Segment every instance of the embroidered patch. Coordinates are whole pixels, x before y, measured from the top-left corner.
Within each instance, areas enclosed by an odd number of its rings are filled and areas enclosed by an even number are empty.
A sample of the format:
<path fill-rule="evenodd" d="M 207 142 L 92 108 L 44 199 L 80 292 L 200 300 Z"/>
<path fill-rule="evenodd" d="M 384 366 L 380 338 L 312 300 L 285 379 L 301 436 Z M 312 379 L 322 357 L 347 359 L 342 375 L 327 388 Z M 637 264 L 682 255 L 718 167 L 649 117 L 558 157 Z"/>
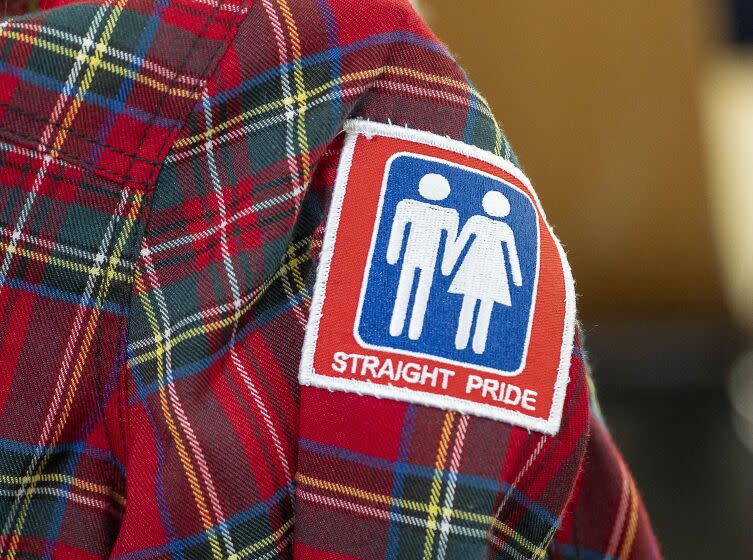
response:
<path fill-rule="evenodd" d="M 347 135 L 332 200 L 303 351 L 299 381 L 303 384 L 423 404 L 496 419 L 546 433 L 557 433 L 567 384 L 574 333 L 574 290 L 570 269 L 561 246 L 548 225 L 535 192 L 525 175 L 508 161 L 471 146 L 428 133 L 364 121 L 346 122 Z"/>

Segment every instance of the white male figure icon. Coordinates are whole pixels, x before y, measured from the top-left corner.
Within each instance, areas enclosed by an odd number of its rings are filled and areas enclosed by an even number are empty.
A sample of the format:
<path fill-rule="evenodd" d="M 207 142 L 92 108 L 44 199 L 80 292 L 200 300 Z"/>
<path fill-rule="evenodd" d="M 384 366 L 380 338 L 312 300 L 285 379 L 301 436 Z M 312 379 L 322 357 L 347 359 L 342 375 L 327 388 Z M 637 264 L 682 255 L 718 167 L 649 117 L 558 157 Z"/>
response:
<path fill-rule="evenodd" d="M 407 241 L 402 256 L 401 271 L 389 331 L 392 337 L 402 336 L 417 270 L 419 274 L 417 288 L 411 311 L 408 332 L 409 339 L 418 341 L 422 332 L 428 302 L 433 282 L 443 232 L 447 232 L 446 245 L 454 243 L 459 228 L 459 213 L 453 209 L 418 200 L 404 199 L 397 204 L 395 215 L 391 230 L 386 257 L 388 263 L 394 265 L 400 260 L 405 228 L 409 228 Z M 432 172 L 422 177 L 419 183 L 419 193 L 425 200 L 438 201 L 446 199 L 451 190 L 449 182 L 444 176 Z"/>

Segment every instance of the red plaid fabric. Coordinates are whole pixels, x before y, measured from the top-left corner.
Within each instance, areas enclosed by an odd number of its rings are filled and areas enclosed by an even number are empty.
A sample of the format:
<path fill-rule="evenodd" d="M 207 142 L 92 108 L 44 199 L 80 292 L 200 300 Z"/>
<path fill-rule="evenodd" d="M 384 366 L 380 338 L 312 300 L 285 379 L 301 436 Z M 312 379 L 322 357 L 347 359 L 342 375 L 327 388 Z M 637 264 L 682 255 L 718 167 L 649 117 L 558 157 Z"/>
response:
<path fill-rule="evenodd" d="M 0 550 L 6 558 L 298 558 L 302 559 L 659 558 L 659 552 L 634 482 L 612 443 L 592 401 L 583 354 L 576 340 L 561 428 L 553 437 L 482 418 L 423 406 L 298 386 L 297 370 L 345 120 L 356 117 L 445 135 L 518 162 L 485 102 L 443 46 L 404 0 L 96 0 L 44 6 L 41 12 L 0 20 Z"/>

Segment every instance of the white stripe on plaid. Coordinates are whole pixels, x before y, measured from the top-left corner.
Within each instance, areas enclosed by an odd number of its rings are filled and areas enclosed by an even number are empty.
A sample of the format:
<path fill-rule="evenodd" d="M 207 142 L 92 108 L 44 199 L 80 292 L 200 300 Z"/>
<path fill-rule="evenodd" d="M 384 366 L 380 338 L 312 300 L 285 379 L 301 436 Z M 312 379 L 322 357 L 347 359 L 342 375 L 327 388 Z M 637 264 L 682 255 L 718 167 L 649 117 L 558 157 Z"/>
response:
<path fill-rule="evenodd" d="M 17 240 L 31 246 L 46 251 L 46 254 L 59 253 L 95 265 L 99 254 L 88 251 L 53 240 L 46 239 L 29 233 L 21 233 Z M 135 269 L 135 264 L 131 261 L 109 256 L 103 261 L 116 270 L 122 273 L 132 273 Z M 4 226 L 0 226 L 0 238 L 12 238 L 13 234 L 13 230 Z"/>
<path fill-rule="evenodd" d="M 305 190 L 302 186 L 296 189 L 293 189 L 280 195 L 250 205 L 235 214 L 228 217 L 223 221 L 206 229 L 199 233 L 178 238 L 160 243 L 148 248 L 149 254 L 156 254 L 165 251 L 175 249 L 184 245 L 190 245 L 197 242 L 214 236 L 229 225 L 245 218 L 257 212 L 264 211 L 289 201 L 298 197 Z M 142 249 L 142 257 L 144 253 Z"/>

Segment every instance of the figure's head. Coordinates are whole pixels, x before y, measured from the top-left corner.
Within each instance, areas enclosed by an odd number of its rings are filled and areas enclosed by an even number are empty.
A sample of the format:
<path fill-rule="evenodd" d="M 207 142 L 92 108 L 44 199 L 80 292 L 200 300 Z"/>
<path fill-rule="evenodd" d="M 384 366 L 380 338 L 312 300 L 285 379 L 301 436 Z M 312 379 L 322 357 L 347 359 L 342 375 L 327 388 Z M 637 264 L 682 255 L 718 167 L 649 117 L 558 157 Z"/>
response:
<path fill-rule="evenodd" d="M 489 191 L 484 196 L 482 202 L 483 209 L 488 215 L 499 218 L 507 216 L 510 211 L 510 205 L 508 200 L 501 192 L 495 191 Z"/>
<path fill-rule="evenodd" d="M 440 201 L 445 199 L 450 193 L 451 189 L 449 181 L 443 175 L 432 173 L 430 173 L 423 176 L 419 183 L 419 193 L 426 199 L 434 201 Z"/>

